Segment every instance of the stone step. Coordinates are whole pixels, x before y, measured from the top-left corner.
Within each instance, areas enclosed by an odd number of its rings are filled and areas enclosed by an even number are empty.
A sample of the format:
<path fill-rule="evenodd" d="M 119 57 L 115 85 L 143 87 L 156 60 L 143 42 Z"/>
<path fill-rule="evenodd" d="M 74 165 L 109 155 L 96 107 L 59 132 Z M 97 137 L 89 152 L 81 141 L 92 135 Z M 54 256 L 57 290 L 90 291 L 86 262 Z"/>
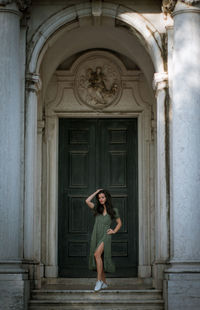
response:
<path fill-rule="evenodd" d="M 94 300 L 108 300 L 112 299 L 129 300 L 161 300 L 162 296 L 161 291 L 157 290 L 109 290 L 105 289 L 98 292 L 94 292 L 93 290 L 59 290 L 43 289 L 38 290 L 33 290 L 31 294 L 33 300 L 58 300 L 63 301 L 72 300 L 89 300 L 87 299 Z"/>
<path fill-rule="evenodd" d="M 92 284 L 96 282 L 96 279 L 94 278 L 43 278 L 42 281 L 42 286 L 51 285 L 80 285 L 84 284 L 85 286 L 85 283 Z M 143 278 L 145 279 L 139 278 L 107 278 L 107 283 L 110 285 L 118 285 L 120 282 L 124 287 L 124 285 L 141 286 L 141 285 L 146 288 L 147 287 L 152 287 L 152 278 Z"/>
<path fill-rule="evenodd" d="M 75 289 L 91 290 L 95 287 L 96 279 L 94 278 L 43 278 L 41 284 L 43 289 L 70 289 L 74 290 Z M 146 279 L 134 278 L 107 278 L 107 282 L 109 289 L 115 289 L 122 290 L 126 289 L 137 290 L 152 289 L 152 279 L 150 278 Z"/>
<path fill-rule="evenodd" d="M 164 310 L 164 303 L 162 299 L 162 291 L 152 289 L 146 290 L 102 290 L 98 292 L 94 292 L 93 290 L 61 290 L 41 289 L 39 290 L 33 290 L 31 294 L 31 299 L 29 303 L 29 310 L 73 310 L 71 309 L 86 310 L 94 309 L 111 310 L 113 309 L 118 310 Z"/>
<path fill-rule="evenodd" d="M 113 299 L 109 300 L 70 300 L 66 301 L 38 300 L 34 300 L 30 301 L 29 306 L 29 310 L 75 310 L 73 309 L 82 310 L 92 310 L 96 309 L 107 310 L 164 310 L 164 305 L 162 300 L 154 301 L 153 300 L 149 301 L 147 300 L 143 301 L 139 300 L 133 301 L 128 300 L 124 301 Z"/>

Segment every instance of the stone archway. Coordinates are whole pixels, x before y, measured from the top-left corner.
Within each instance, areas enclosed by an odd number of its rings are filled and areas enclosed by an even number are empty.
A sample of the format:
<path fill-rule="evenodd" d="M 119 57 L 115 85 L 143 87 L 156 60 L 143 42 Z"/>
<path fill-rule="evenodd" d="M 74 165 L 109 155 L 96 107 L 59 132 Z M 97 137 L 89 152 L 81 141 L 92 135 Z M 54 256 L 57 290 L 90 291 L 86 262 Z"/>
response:
<path fill-rule="evenodd" d="M 41 113 L 42 109 L 42 104 L 39 110 L 38 128 L 39 128 L 37 156 L 36 153 L 36 133 L 38 93 L 38 88 L 34 88 L 40 80 L 39 76 L 41 65 L 45 69 L 52 58 L 54 53 L 53 47 L 64 34 L 83 29 L 80 25 L 84 24 L 90 27 L 93 21 L 93 17 L 90 3 L 88 3 L 87 11 L 78 6 L 73 6 L 58 13 L 42 25 L 32 39 L 29 52 L 28 61 L 29 86 L 27 90 L 27 106 L 26 125 L 27 129 L 26 134 L 26 141 L 29 141 L 26 154 L 26 179 L 30 181 L 26 183 L 26 207 L 34 213 L 36 218 L 40 218 L 40 224 L 41 204 L 40 197 L 38 200 L 37 208 L 35 207 L 36 201 L 29 199 L 31 195 L 37 191 L 37 196 L 41 197 L 41 186 L 42 168 L 39 164 L 37 183 L 40 185 L 36 188 L 35 182 L 36 178 L 36 156 L 38 159 L 38 163 L 42 163 L 42 131 L 44 127 L 43 117 Z M 152 78 L 153 70 L 164 75 L 159 79 L 156 80 L 157 85 L 167 78 L 164 72 L 164 64 L 161 53 L 162 49 L 160 36 L 157 30 L 145 19 L 139 14 L 134 12 L 130 14 L 126 8 L 107 3 L 102 5 L 101 15 L 111 21 L 116 20 L 120 21 L 124 23 L 134 31 L 133 39 L 136 32 L 143 49 L 154 64 L 149 71 L 144 68 L 144 73 L 148 79 L 150 84 Z M 165 189 L 159 195 L 157 203 L 157 211 L 162 218 L 164 224 L 163 228 L 164 232 L 164 246 L 160 248 L 160 242 L 162 235 L 158 241 L 158 259 L 160 254 L 166 257 L 167 238 L 166 234 L 167 230 L 166 214 L 165 177 L 165 150 L 164 142 L 165 140 L 165 127 L 159 122 L 157 129 L 159 136 L 157 153 L 160 165 L 158 171 L 157 179 L 158 185 L 161 179 Z M 142 278 L 151 276 L 151 268 L 152 258 L 150 253 L 154 250 L 150 246 L 151 242 L 147 232 L 151 229 L 148 223 L 148 228 L 144 234 L 142 232 L 142 245 L 140 253 L 140 265 L 139 274 Z M 55 233 L 57 230 L 57 222 L 51 219 L 56 218 L 56 210 L 57 198 L 55 188 L 55 183 L 50 182 L 48 186 L 49 194 L 47 198 L 47 203 L 54 204 L 53 213 L 48 213 L 50 226 L 48 240 L 55 240 L 56 245 Z M 46 273 L 47 276 L 57 276 L 57 260 L 55 246 L 52 247 L 50 242 L 45 251 L 47 260 Z M 45 73 L 49 76 L 48 80 L 42 79 L 43 87 L 38 100 L 43 103 L 43 98 L 45 95 L 48 83 L 58 64 L 67 57 L 65 53 L 60 55 L 55 63 L 51 66 L 51 70 Z M 165 92 L 162 87 L 158 92 L 159 108 L 159 116 L 164 117 L 165 112 L 164 108 L 165 96 Z M 56 124 L 51 123 L 50 128 L 51 134 L 54 138 L 54 143 L 51 148 L 56 146 L 57 141 Z M 34 253 L 39 261 L 41 261 L 40 244 L 33 240 L 34 246 Z M 41 234 L 39 225 L 35 229 L 34 236 L 34 240 L 41 240 Z M 56 179 L 56 170 L 53 170 L 53 175 L 51 180 Z M 142 208 L 141 220 L 145 214 L 145 210 Z M 148 249 L 144 257 L 144 247 Z M 160 205 L 160 200 L 164 204 L 165 208 Z M 151 217 L 148 209 L 147 216 Z M 29 225 L 28 218 L 25 225 Z M 162 209 L 162 215 L 158 210 Z M 52 154 L 50 151 L 49 155 L 51 158 Z M 144 174 L 141 178 L 145 179 Z M 32 141 L 31 148 L 30 141 Z M 32 176 L 32 183 L 30 180 Z"/>
<path fill-rule="evenodd" d="M 38 30 L 31 39 L 28 56 L 28 73 L 39 73 L 41 63 L 47 49 L 62 32 L 63 27 L 68 27 L 69 30 L 80 26 L 79 22 L 82 18 L 87 17 L 93 18 L 95 15 L 92 5 L 89 1 L 82 9 L 82 5 L 72 5 L 54 15 L 41 25 Z M 121 5 L 120 6 L 112 3 L 103 3 L 99 13 L 100 18 L 102 16 L 110 18 L 110 19 L 119 20 L 123 22 L 140 38 L 141 42 L 148 52 L 154 64 L 155 72 L 165 72 L 165 67 L 162 55 L 162 40 L 160 35 L 156 28 L 146 19 L 140 14 L 136 12 L 130 12 L 131 10 Z"/>

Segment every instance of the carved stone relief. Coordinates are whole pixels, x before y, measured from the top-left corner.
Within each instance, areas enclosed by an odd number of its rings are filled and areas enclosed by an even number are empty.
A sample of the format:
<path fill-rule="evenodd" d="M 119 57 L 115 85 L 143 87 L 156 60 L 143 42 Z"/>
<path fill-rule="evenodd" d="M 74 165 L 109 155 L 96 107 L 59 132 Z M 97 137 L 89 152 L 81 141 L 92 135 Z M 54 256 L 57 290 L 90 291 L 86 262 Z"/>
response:
<path fill-rule="evenodd" d="M 97 58 L 91 57 L 84 62 L 80 64 L 77 70 L 75 77 L 75 83 L 74 87 L 75 95 L 78 101 L 89 106 L 93 108 L 103 108 L 115 103 L 120 99 L 122 89 L 120 75 L 118 67 L 112 62 L 108 59 L 101 56 Z"/>

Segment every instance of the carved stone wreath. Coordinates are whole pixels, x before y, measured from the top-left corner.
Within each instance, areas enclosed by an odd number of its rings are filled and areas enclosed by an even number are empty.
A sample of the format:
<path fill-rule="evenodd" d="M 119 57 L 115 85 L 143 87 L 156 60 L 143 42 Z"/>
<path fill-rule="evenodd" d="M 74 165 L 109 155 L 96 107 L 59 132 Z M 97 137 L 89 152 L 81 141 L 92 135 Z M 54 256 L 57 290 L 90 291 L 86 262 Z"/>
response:
<path fill-rule="evenodd" d="M 122 89 L 121 84 L 120 74 L 118 69 L 116 65 L 109 59 L 105 57 L 101 56 L 96 57 L 92 56 L 79 65 L 78 69 L 75 76 L 75 83 L 74 87 L 75 95 L 78 101 L 91 107 L 95 109 L 101 109 L 106 107 L 112 104 L 117 103 L 120 98 Z"/>

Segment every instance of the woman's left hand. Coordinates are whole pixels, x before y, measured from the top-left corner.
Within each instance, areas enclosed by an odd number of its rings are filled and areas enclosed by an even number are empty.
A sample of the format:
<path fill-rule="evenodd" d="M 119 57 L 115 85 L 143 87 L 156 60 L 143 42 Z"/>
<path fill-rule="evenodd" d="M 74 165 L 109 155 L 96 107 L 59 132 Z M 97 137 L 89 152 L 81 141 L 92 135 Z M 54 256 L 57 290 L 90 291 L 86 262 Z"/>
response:
<path fill-rule="evenodd" d="M 110 229 L 108 229 L 107 232 L 107 234 L 115 234 L 114 230 Z"/>

